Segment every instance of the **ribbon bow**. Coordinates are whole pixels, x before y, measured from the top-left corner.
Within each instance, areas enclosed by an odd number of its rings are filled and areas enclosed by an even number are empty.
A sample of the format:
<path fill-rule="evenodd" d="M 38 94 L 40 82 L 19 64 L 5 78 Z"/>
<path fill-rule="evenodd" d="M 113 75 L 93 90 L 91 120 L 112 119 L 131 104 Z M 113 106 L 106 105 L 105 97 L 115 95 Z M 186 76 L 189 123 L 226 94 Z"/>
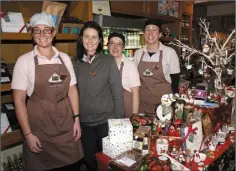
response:
<path fill-rule="evenodd" d="M 190 134 L 191 133 L 196 134 L 194 135 L 198 134 L 196 132 L 198 129 L 196 126 L 193 130 L 192 125 L 193 124 L 189 124 L 188 127 L 188 131 L 186 135 L 183 140 L 184 143 Z"/>
<path fill-rule="evenodd" d="M 1 18 L 4 18 L 7 14 L 7 12 L 3 12 L 2 10 L 1 14 Z"/>

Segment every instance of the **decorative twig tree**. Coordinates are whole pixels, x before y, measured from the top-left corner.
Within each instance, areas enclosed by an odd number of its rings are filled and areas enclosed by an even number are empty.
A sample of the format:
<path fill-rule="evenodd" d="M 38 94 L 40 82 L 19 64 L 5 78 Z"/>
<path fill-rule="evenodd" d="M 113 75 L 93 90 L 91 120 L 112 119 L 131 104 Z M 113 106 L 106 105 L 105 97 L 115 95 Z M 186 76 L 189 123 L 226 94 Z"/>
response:
<path fill-rule="evenodd" d="M 187 68 L 187 69 L 191 69 L 191 66 L 189 62 L 191 57 L 193 54 L 197 54 L 200 56 L 202 65 L 202 75 L 208 69 L 212 70 L 215 74 L 214 84 L 216 91 L 218 90 L 222 90 L 224 89 L 224 85 L 222 79 L 222 74 L 225 69 L 227 64 L 230 63 L 231 60 L 235 54 L 234 50 L 234 46 L 233 48 L 229 46 L 229 42 L 234 43 L 235 39 L 234 40 L 233 36 L 235 33 L 235 29 L 232 31 L 223 44 L 220 44 L 219 39 L 217 36 L 217 32 L 215 32 L 212 36 L 209 32 L 209 27 L 210 23 L 206 22 L 206 19 L 200 19 L 199 24 L 200 26 L 203 30 L 206 41 L 204 45 L 202 50 L 198 50 L 193 47 L 190 47 L 181 42 L 180 40 L 176 39 L 170 43 L 170 44 L 183 48 L 189 52 L 189 55 L 188 55 L 183 58 L 188 61 Z"/>

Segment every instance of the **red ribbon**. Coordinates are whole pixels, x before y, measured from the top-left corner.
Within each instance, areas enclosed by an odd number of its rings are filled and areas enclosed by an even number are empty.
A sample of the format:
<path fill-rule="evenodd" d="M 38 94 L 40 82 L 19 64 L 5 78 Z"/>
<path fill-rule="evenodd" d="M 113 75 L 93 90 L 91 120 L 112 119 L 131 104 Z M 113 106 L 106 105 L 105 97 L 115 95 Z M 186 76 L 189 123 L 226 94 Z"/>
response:
<path fill-rule="evenodd" d="M 194 133 L 196 136 L 197 133 L 196 132 L 198 129 L 196 126 L 193 130 L 192 125 L 193 124 L 189 124 L 188 127 L 188 131 L 186 135 L 183 140 L 184 143 L 188 137 L 190 133 Z"/>
<path fill-rule="evenodd" d="M 8 126 L 5 130 L 3 134 L 7 133 L 10 128 L 11 128 L 9 124 Z"/>
<path fill-rule="evenodd" d="M 2 10 L 1 14 L 1 18 L 5 18 L 3 17 L 7 15 L 7 12 L 3 12 Z"/>
<path fill-rule="evenodd" d="M 19 33 L 23 33 L 21 32 L 25 29 L 23 28 L 26 28 L 26 25 L 27 24 L 23 25 L 19 32 Z"/>

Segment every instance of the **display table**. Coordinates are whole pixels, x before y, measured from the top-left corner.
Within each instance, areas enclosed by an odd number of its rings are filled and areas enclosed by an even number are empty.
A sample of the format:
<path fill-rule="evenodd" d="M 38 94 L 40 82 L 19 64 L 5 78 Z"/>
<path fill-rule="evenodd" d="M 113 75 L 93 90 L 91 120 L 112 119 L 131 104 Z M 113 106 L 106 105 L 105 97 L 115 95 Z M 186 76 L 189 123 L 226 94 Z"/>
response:
<path fill-rule="evenodd" d="M 231 142 L 231 141 L 228 137 L 226 141 L 223 145 L 218 145 L 217 150 L 214 152 L 212 152 L 212 155 L 207 157 L 207 158 L 204 162 L 207 171 L 214 171 L 218 170 L 220 171 L 231 170 L 233 171 L 235 168 L 235 144 Z M 96 156 L 98 164 L 99 170 L 102 171 L 109 171 L 109 161 L 113 160 L 108 156 L 102 153 L 97 153 Z M 191 170 L 197 171 L 198 170 L 198 166 L 196 163 L 192 162 L 192 165 L 190 169 Z M 233 134 L 229 135 L 232 136 L 232 135 Z"/>

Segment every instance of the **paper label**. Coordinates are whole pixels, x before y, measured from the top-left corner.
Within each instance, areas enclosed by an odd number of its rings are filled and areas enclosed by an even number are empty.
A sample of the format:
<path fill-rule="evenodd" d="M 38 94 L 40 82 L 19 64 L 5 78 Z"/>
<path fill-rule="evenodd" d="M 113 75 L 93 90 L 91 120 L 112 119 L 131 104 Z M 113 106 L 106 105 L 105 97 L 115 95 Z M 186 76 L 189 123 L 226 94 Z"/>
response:
<path fill-rule="evenodd" d="M 11 104 L 5 104 L 5 105 L 8 111 L 9 110 L 13 110 L 14 108 L 13 104 L 9 103 Z"/>
<path fill-rule="evenodd" d="M 120 158 L 122 159 L 116 160 L 116 161 L 121 163 L 127 166 L 128 167 L 132 166 L 135 162 L 136 164 L 136 161 L 125 156 L 125 157 Z"/>
<path fill-rule="evenodd" d="M 8 77 L 1 77 L 1 83 L 4 82 L 10 82 L 10 78 Z"/>
<path fill-rule="evenodd" d="M 194 141 L 194 134 L 192 133 L 190 133 L 188 140 L 188 141 L 193 143 Z"/>

